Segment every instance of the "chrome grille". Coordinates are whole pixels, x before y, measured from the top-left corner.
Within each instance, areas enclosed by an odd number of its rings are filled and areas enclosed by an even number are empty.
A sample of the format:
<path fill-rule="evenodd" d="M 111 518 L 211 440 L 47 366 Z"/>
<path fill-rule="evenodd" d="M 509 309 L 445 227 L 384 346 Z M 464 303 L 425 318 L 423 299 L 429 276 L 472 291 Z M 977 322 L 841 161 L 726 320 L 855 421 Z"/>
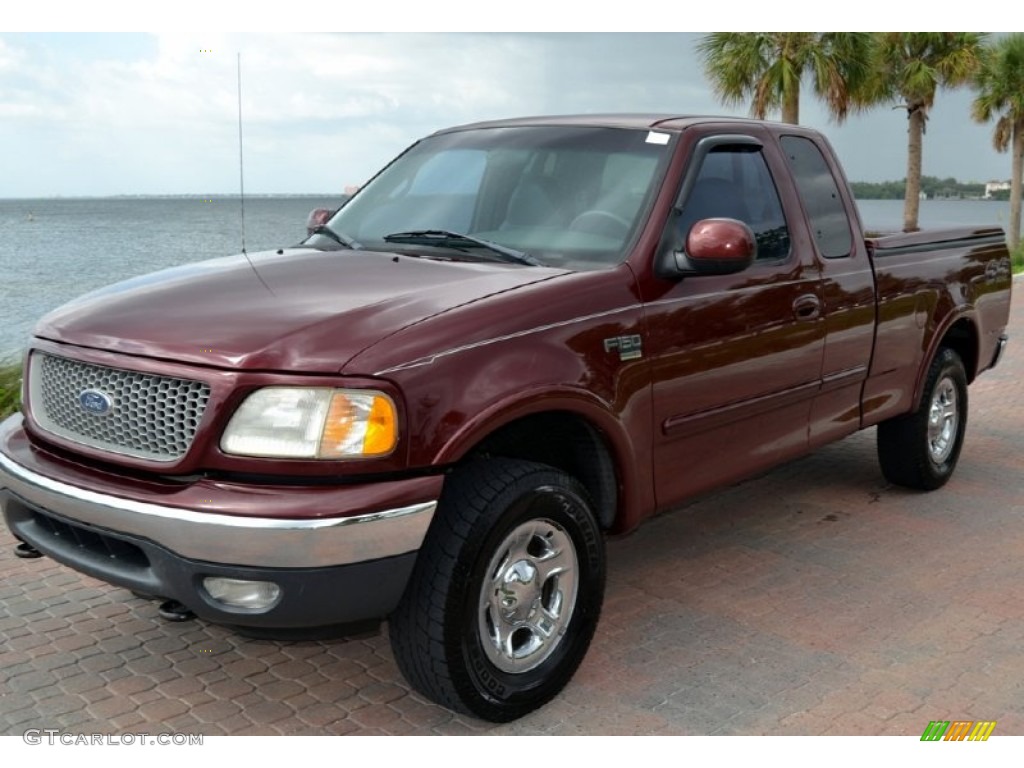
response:
<path fill-rule="evenodd" d="M 210 396 L 210 387 L 200 382 L 90 364 L 43 353 L 34 353 L 31 358 L 29 383 L 31 415 L 42 428 L 58 436 L 78 443 L 124 455 L 165 462 L 176 460 L 185 454 L 194 439 Z M 91 412 L 84 407 L 89 396 L 102 402 L 106 413 Z M 90 391 L 99 395 L 82 395 Z"/>

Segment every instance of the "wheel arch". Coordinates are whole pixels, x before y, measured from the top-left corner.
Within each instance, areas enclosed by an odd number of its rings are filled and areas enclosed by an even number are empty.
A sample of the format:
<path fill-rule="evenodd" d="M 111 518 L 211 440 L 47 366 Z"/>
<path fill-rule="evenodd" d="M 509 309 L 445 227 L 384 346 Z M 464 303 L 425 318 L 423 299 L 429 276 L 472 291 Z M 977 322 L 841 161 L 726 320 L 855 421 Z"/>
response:
<path fill-rule="evenodd" d="M 437 464 L 456 465 L 480 456 L 496 456 L 534 461 L 558 468 L 577 478 L 590 494 L 600 526 L 607 531 L 618 532 L 631 526 L 628 521 L 635 519 L 636 491 L 641 482 L 631 457 L 636 456 L 629 437 L 620 421 L 602 404 L 592 402 L 586 394 L 538 397 L 525 392 L 522 399 L 493 408 L 467 423 L 442 449 L 435 460 Z"/>
<path fill-rule="evenodd" d="M 913 401 L 916 409 L 921 404 L 928 371 L 934 358 L 942 348 L 950 348 L 959 356 L 964 366 L 968 384 L 972 383 L 977 375 L 979 356 L 980 342 L 977 325 L 973 317 L 965 312 L 951 317 L 941 331 L 934 334 L 930 347 L 917 374 Z"/>

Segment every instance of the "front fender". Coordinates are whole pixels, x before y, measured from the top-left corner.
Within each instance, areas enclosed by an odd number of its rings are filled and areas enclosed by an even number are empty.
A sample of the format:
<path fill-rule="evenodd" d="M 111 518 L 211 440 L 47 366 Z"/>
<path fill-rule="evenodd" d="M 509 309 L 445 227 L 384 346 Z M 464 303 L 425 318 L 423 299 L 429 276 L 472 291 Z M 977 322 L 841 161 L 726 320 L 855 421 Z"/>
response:
<path fill-rule="evenodd" d="M 439 449 L 432 463 L 439 465 L 449 465 L 461 462 L 492 435 L 522 419 L 545 414 L 571 415 L 586 423 L 602 437 L 611 457 L 618 482 L 618 511 L 613 528 L 616 533 L 629 530 L 654 511 L 654 500 L 649 441 L 632 437 L 645 434 L 630 431 L 625 424 L 632 421 L 651 423 L 645 399 L 636 403 L 625 416 L 618 414 L 590 391 L 563 386 L 552 388 L 528 388 L 497 401 L 462 424 Z"/>
<path fill-rule="evenodd" d="M 565 325 L 540 333 L 511 337 L 489 344 L 466 347 L 423 364 L 392 373 L 406 396 L 410 441 L 410 467 L 447 467 L 460 461 L 496 431 L 520 419 L 544 413 L 571 413 L 601 434 L 610 449 L 620 483 L 620 512 L 615 528 L 631 527 L 654 508 L 650 431 L 651 417 L 649 364 L 644 359 L 626 360 L 604 350 L 603 339 L 622 334 L 632 324 L 607 321 L 588 327 L 582 324 Z"/>

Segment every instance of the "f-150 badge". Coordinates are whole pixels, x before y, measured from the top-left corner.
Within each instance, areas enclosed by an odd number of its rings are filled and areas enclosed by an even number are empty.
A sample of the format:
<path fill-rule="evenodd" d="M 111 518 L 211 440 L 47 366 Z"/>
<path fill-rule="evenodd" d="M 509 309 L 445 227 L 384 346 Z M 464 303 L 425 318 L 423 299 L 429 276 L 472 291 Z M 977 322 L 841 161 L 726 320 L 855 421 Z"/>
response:
<path fill-rule="evenodd" d="M 620 361 L 627 361 L 642 358 L 642 340 L 640 335 L 626 335 L 604 339 L 604 348 L 608 352 L 618 349 Z"/>

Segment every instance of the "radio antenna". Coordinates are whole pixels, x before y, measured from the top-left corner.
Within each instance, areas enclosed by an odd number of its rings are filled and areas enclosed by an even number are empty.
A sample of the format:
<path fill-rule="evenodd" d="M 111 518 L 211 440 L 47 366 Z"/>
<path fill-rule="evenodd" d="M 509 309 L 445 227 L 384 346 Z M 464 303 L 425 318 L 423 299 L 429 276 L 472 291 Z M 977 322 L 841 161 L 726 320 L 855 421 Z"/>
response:
<path fill-rule="evenodd" d="M 256 268 L 246 250 L 245 237 L 244 177 L 244 162 L 242 136 L 242 109 L 241 86 L 241 73 L 240 52 L 237 52 L 237 81 L 238 103 L 238 120 L 240 192 L 241 228 L 242 252 L 254 273 L 266 289 L 273 295 L 273 291 Z"/>
<path fill-rule="evenodd" d="M 242 253 L 247 255 L 245 241 L 245 219 L 244 196 L 244 166 L 242 132 L 242 110 L 241 87 L 241 75 L 240 52 L 237 52 L 237 84 L 238 106 L 238 126 L 239 148 L 240 193 L 241 227 Z"/>

